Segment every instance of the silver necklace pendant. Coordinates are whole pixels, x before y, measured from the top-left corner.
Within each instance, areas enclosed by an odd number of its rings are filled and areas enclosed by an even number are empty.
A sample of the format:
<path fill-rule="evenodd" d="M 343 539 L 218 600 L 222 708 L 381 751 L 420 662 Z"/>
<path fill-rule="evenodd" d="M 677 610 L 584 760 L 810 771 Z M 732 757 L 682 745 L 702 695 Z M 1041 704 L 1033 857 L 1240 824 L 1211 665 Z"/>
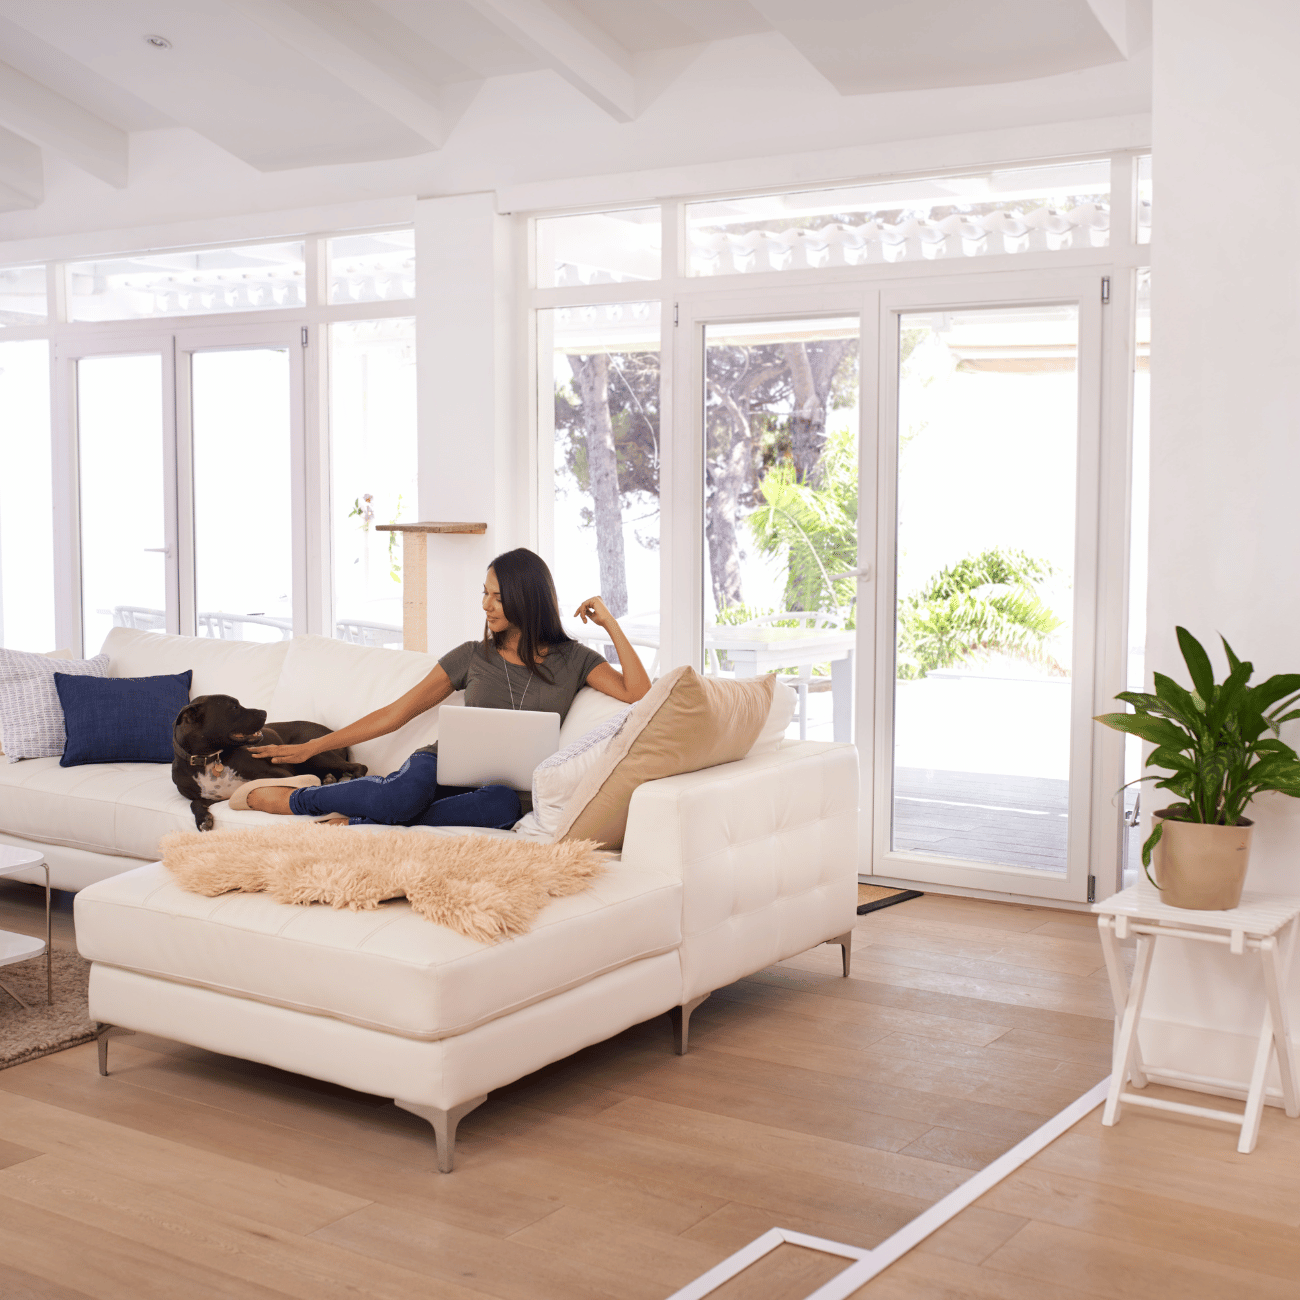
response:
<path fill-rule="evenodd" d="M 514 703 L 513 688 L 509 673 L 509 665 L 502 655 L 501 659 L 506 679 L 512 707 L 512 711 L 520 711 L 526 698 L 528 689 L 531 684 L 531 673 L 522 693 L 518 705 Z"/>

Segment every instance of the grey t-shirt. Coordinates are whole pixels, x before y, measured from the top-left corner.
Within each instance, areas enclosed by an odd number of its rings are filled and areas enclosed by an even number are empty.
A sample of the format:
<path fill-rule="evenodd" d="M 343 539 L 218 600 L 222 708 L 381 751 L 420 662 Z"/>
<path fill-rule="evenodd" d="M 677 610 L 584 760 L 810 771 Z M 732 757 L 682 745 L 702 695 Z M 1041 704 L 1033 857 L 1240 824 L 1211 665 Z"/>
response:
<path fill-rule="evenodd" d="M 576 641 L 551 646 L 542 666 L 544 676 L 533 673 L 523 666 L 506 662 L 489 642 L 485 649 L 482 641 L 466 641 L 438 659 L 455 690 L 465 690 L 465 706 L 557 712 L 563 722 L 576 694 L 596 667 L 606 662 L 603 656 L 588 646 Z"/>

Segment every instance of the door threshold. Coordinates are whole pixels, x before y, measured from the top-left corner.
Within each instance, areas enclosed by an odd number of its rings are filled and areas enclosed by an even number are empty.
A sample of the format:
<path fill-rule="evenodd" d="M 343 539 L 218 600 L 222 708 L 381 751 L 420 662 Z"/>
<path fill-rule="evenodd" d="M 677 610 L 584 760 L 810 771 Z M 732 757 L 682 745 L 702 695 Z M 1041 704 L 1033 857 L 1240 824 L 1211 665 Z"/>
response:
<path fill-rule="evenodd" d="M 1090 903 L 1043 898 L 1035 896 L 999 891 L 982 890 L 886 876 L 858 874 L 858 882 L 862 884 L 883 886 L 908 890 L 916 890 L 929 894 L 941 894 L 982 900 L 1088 913 L 1091 907 Z"/>

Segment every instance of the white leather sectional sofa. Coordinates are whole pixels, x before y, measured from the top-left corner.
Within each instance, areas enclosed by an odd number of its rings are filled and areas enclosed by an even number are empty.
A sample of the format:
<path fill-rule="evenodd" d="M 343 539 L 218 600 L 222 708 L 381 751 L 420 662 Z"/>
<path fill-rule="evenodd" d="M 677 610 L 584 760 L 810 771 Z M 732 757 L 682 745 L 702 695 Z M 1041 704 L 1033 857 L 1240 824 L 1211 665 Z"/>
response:
<path fill-rule="evenodd" d="M 148 1032 L 386 1096 L 434 1124 L 440 1169 L 451 1171 L 456 1123 L 493 1089 L 655 1015 L 673 1012 L 680 1052 L 685 1050 L 690 1011 L 714 989 L 822 942 L 842 943 L 846 975 L 856 899 L 858 778 L 856 751 L 848 745 L 787 741 L 774 753 L 644 784 L 633 795 L 622 856 L 587 892 L 549 904 L 529 934 L 490 946 L 421 920 L 402 899 L 362 913 L 280 905 L 261 895 L 196 896 L 180 889 L 156 859 L 159 835 L 194 823 L 165 766 L 122 764 L 61 770 L 54 759 L 0 765 L 0 840 L 44 848 L 58 888 L 79 888 L 76 915 L 79 948 L 91 962 L 90 1014 L 101 1023 L 101 1070 L 106 1072 L 107 1031 L 112 1025 Z M 430 670 L 432 657 L 308 637 L 258 646 L 116 629 L 105 643 L 114 676 L 140 676 L 194 669 L 193 694 L 227 692 L 281 720 L 303 717 L 337 727 L 393 698 Z M 412 749 L 436 737 L 436 715 L 352 751 L 375 772 L 393 771 Z M 575 703 L 560 737 L 562 744 L 599 722 L 610 702 L 588 689 Z M 217 826 L 274 820 L 216 806 Z M 419 828 L 409 834 L 460 833 Z"/>

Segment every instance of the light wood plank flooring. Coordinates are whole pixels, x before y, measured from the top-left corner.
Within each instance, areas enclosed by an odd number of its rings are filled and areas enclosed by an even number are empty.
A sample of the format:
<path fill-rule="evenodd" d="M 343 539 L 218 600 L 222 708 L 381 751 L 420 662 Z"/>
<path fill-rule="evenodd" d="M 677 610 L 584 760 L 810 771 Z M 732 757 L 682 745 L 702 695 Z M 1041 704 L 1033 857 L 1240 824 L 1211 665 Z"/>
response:
<path fill-rule="evenodd" d="M 93 1044 L 0 1072 L 0 1297 L 428 1297 L 557 1300 L 665 1296 L 774 1225 L 868 1246 L 887 1236 L 1097 1081 L 1108 1069 L 1111 1009 L 1094 922 L 1087 915 L 931 895 L 858 918 L 853 978 L 837 979 L 839 949 L 819 948 L 718 992 L 694 1015 L 690 1055 L 674 1056 L 666 1017 L 647 1023 L 500 1091 L 463 1123 L 455 1175 L 438 1175 L 428 1126 L 383 1100 L 143 1035 L 112 1042 L 110 1079 L 97 1077 Z M 1119 1130 L 1101 1130 L 1094 1115 L 862 1293 L 946 1297 L 1124 1295 L 1121 1261 L 1146 1256 L 1141 1277 L 1159 1281 L 1165 1257 L 1182 1260 L 1178 1289 L 1138 1288 L 1149 1295 L 1280 1294 L 1280 1272 L 1250 1262 L 1255 1244 L 1285 1237 L 1284 1265 L 1300 1252 L 1300 1177 L 1290 1173 L 1300 1140 L 1271 1112 L 1255 1156 L 1236 1157 L 1227 1133 L 1130 1113 Z M 786 1246 L 718 1292 L 722 1300 L 797 1300 L 841 1268 L 840 1261 Z M 0 882 L 0 928 L 40 930 L 39 890 Z M 70 911 L 56 913 L 56 943 L 73 943 Z"/>

